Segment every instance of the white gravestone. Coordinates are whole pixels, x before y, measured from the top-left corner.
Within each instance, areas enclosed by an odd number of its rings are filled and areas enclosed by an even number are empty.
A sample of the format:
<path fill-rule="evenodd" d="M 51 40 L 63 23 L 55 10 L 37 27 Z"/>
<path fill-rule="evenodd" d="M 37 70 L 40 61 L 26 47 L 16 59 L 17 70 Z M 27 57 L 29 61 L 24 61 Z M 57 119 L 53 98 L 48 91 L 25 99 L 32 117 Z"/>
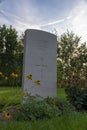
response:
<path fill-rule="evenodd" d="M 56 82 L 57 76 L 57 67 L 56 63 L 57 53 L 57 37 L 54 35 L 50 33 L 44 31 L 29 29 L 30 30 L 26 30 L 25 35 L 24 52 L 23 69 L 23 77 L 22 81 L 23 91 L 35 96 L 35 95 L 39 95 L 43 97 L 47 97 L 48 96 L 52 97 L 56 97 L 57 89 L 57 84 L 56 86 L 57 80 Z"/>

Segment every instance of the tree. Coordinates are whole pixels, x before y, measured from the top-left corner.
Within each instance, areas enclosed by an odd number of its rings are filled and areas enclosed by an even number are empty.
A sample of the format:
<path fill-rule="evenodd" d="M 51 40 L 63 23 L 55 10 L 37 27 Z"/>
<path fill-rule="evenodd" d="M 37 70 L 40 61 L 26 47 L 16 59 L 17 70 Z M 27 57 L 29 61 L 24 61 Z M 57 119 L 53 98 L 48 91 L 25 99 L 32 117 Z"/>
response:
<path fill-rule="evenodd" d="M 2 28 L 0 25 L 0 54 L 4 53 L 5 46 L 5 42 L 6 32 L 7 34 L 6 26 L 4 24 Z"/>
<path fill-rule="evenodd" d="M 12 28 L 12 26 L 9 27 L 11 28 L 7 28 L 7 31 L 5 39 L 5 53 L 8 54 L 15 55 L 18 45 L 18 39 L 17 41 L 18 37 L 17 32 L 16 30 Z"/>
<path fill-rule="evenodd" d="M 4 26 L 3 24 L 2 28 L 0 25 L 0 72 L 1 70 L 4 74 L 4 75 L 8 77 L 8 84 L 10 84 L 10 76 L 12 72 L 18 73 L 18 68 L 17 53 L 18 45 L 19 45 L 17 32 L 11 25 L 8 29 L 5 24 Z"/>
<path fill-rule="evenodd" d="M 59 64 L 59 60 L 61 61 L 62 65 L 63 72 L 61 80 L 61 82 L 64 82 L 64 84 L 66 80 L 72 80 L 73 76 L 75 76 L 81 79 L 82 77 L 81 75 L 83 74 L 85 79 L 86 79 L 85 74 L 86 69 L 87 65 L 87 48 L 85 43 L 81 44 L 80 43 L 81 37 L 79 37 L 72 32 L 67 31 L 67 32 L 61 35 L 58 41 L 58 46 L 57 51 L 58 55 L 57 59 Z M 59 77 L 60 72 L 60 68 L 57 69 L 59 69 L 58 76 Z"/>
<path fill-rule="evenodd" d="M 62 83 L 63 75 L 63 66 L 61 61 L 59 59 L 57 62 L 57 85 L 60 87 L 62 87 Z"/>

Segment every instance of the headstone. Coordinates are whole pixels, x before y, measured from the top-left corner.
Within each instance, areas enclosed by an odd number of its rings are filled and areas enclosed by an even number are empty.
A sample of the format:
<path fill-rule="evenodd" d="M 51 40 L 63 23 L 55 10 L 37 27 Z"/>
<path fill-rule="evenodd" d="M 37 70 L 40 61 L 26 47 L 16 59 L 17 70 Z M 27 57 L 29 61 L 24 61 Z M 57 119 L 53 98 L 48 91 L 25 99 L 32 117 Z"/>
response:
<path fill-rule="evenodd" d="M 52 97 L 56 97 L 57 89 L 57 84 L 56 86 L 57 80 L 56 82 L 57 76 L 57 67 L 56 63 L 57 53 L 57 37 L 54 35 L 50 33 L 44 31 L 36 30 L 28 29 L 30 30 L 26 30 L 25 35 L 24 52 L 23 69 L 23 77 L 22 81 L 23 91 L 35 96 L 35 95 L 39 95 L 43 97 L 48 97 L 46 96 Z"/>

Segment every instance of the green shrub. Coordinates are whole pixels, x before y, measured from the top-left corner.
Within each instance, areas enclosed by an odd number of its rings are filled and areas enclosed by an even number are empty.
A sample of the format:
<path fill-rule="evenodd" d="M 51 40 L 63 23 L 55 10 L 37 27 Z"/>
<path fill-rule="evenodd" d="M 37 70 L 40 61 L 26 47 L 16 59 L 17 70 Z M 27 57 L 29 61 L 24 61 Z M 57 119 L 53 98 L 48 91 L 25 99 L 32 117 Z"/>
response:
<path fill-rule="evenodd" d="M 28 96 L 23 98 L 23 103 L 21 108 L 17 114 L 16 115 L 16 119 L 20 121 L 20 120 L 23 121 L 34 120 L 48 118 L 52 118 L 58 116 L 60 116 L 65 113 L 69 113 L 74 110 L 74 109 L 71 104 L 66 101 L 58 99 L 59 98 L 54 98 L 48 97 L 44 99 L 42 97 L 38 96 L 32 96 L 28 95 Z"/>
<path fill-rule="evenodd" d="M 76 109 L 69 103 L 69 102 L 62 99 L 56 98 L 52 98 L 48 97 L 45 99 L 46 101 L 49 105 L 58 107 L 58 108 L 61 112 L 61 114 L 65 114 L 70 113 Z"/>
<path fill-rule="evenodd" d="M 78 83 L 77 86 L 75 83 L 74 85 L 68 86 L 65 91 L 66 91 L 67 95 L 67 98 L 72 105 L 74 105 L 77 110 L 87 110 L 87 87 L 82 87 L 84 88 L 79 87 Z"/>
<path fill-rule="evenodd" d="M 34 97 L 29 95 L 26 97 L 24 97 L 26 98 L 22 100 L 24 100 L 22 106 L 22 107 L 18 113 L 17 112 L 16 119 L 19 120 L 23 121 L 22 120 L 24 121 L 29 120 L 43 119 L 46 118 L 50 118 L 55 117 L 61 114 L 61 112 L 58 108 L 57 106 L 52 106 L 46 102 L 47 101 L 41 98 L 38 99 L 38 97 Z"/>

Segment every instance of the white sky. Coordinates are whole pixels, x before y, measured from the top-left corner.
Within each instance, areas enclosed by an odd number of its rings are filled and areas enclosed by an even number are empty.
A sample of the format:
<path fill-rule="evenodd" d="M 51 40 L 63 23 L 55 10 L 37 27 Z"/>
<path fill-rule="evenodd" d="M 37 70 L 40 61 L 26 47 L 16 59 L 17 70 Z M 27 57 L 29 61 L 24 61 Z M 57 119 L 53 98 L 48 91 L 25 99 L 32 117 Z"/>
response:
<path fill-rule="evenodd" d="M 31 28 L 45 30 L 49 32 L 51 32 L 55 29 L 57 30 L 59 35 L 67 31 L 67 28 L 70 31 L 72 31 L 79 36 L 83 37 L 82 38 L 82 41 L 87 41 L 87 0 L 0 0 L 0 25 L 6 24 L 7 26 L 11 25 L 16 28 L 19 33 L 25 31 L 25 29 Z"/>

